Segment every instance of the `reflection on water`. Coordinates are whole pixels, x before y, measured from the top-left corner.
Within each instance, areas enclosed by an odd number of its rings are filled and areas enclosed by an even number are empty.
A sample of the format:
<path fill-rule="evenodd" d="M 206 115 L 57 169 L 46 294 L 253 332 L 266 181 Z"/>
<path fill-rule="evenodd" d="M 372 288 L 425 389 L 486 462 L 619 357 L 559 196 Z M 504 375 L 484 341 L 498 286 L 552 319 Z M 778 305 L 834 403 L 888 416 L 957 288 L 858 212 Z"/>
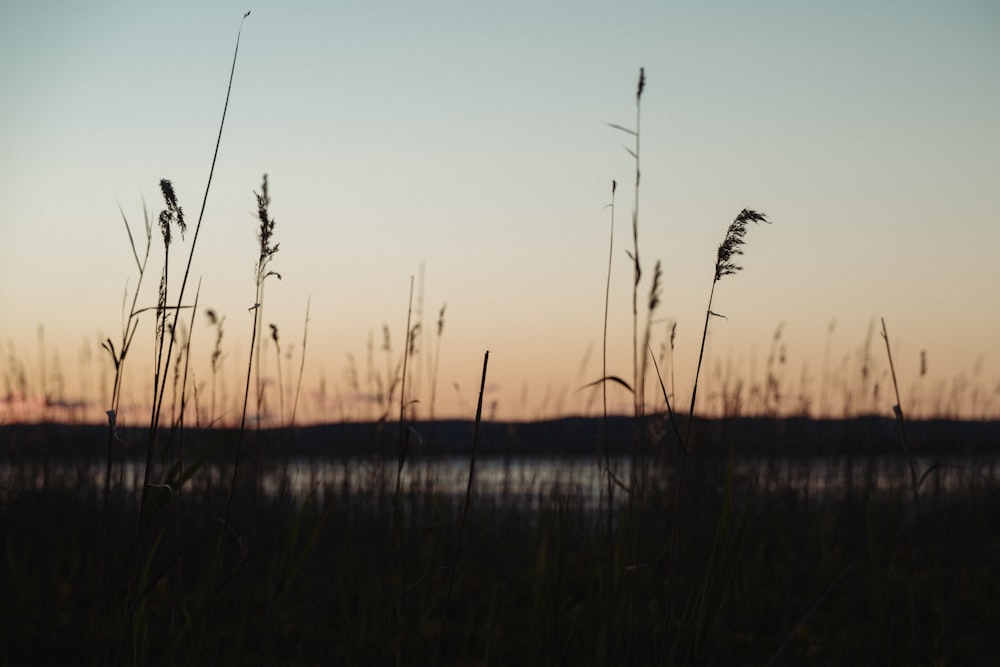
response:
<path fill-rule="evenodd" d="M 864 489 L 879 492 L 909 492 L 911 481 L 907 460 L 897 457 L 858 459 L 826 457 L 804 458 L 740 458 L 733 463 L 737 483 L 773 492 L 794 492 L 814 498 L 840 497 L 853 490 Z M 607 478 L 593 459 L 555 458 L 485 458 L 476 461 L 474 491 L 477 497 L 506 501 L 563 497 L 587 505 L 596 504 L 607 490 Z M 272 497 L 285 492 L 300 501 L 313 498 L 321 502 L 327 497 L 394 493 L 397 474 L 396 460 L 348 459 L 337 461 L 307 458 L 291 458 L 287 463 L 266 465 L 257 470 L 245 463 L 241 470 L 241 480 L 254 475 L 262 492 Z M 0 500 L 16 490 L 61 487 L 102 488 L 105 480 L 105 465 L 101 463 L 40 462 L 19 466 L 0 462 Z M 996 458 L 976 459 L 970 457 L 945 460 L 919 459 L 914 463 L 921 493 L 952 493 L 981 488 L 994 489 L 1000 479 Z M 400 477 L 400 493 L 461 498 L 467 490 L 469 459 L 453 457 L 406 462 Z M 184 489 L 228 488 L 233 468 L 206 464 L 195 473 Z M 128 461 L 115 467 L 112 477 L 113 487 L 131 492 L 141 486 L 143 461 Z M 649 476 L 652 488 L 668 487 L 673 468 L 653 468 Z M 631 473 L 627 459 L 615 464 L 617 478 L 627 480 Z M 721 484 L 722 474 L 716 466 L 714 473 Z"/>

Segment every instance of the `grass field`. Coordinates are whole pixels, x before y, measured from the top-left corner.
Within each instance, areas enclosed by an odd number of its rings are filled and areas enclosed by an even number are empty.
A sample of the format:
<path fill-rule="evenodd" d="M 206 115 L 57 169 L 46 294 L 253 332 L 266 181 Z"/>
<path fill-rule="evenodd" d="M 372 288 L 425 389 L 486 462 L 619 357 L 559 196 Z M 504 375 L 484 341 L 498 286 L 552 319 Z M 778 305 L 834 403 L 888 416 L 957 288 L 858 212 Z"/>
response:
<path fill-rule="evenodd" d="M 665 552 L 671 542 L 677 457 L 652 454 L 642 501 L 622 497 L 609 516 L 602 492 L 597 512 L 593 502 L 564 488 L 521 493 L 473 493 L 455 560 L 463 498 L 441 493 L 432 474 L 395 497 L 396 459 L 357 452 L 391 442 L 369 425 L 371 436 L 351 449 L 331 428 L 328 448 L 308 455 L 349 465 L 354 469 L 350 484 L 315 482 L 316 494 L 266 493 L 261 481 L 268 472 L 281 477 L 285 431 L 255 433 L 246 443 L 243 475 L 219 568 L 219 533 L 228 499 L 233 432 L 189 432 L 191 460 L 205 458 L 183 493 L 154 486 L 140 538 L 138 591 L 131 592 L 139 493 L 122 483 L 104 506 L 102 484 L 88 476 L 65 473 L 89 461 L 103 466 L 99 447 L 73 447 L 73 429 L 40 426 L 5 428 L 0 659 L 5 664 L 982 664 L 992 653 L 1000 581 L 1000 508 L 993 468 L 998 425 L 980 424 L 971 432 L 960 423 L 913 430 L 960 450 L 976 469 L 966 469 L 949 488 L 934 482 L 942 468 L 922 483 L 918 513 L 906 483 L 904 459 L 895 456 L 890 424 L 826 424 L 831 441 L 849 431 L 856 446 L 850 456 L 862 473 L 835 495 L 747 475 L 727 480 L 728 452 L 739 452 L 740 423 L 712 422 L 690 462 L 674 581 L 668 581 Z M 575 443 L 576 465 L 599 467 L 600 420 L 520 427 L 533 448 L 562 428 Z M 760 472 L 807 443 L 749 438 L 734 462 L 751 455 Z M 903 484 L 879 491 L 875 462 L 894 458 Z M 491 440 L 490 455 L 518 450 L 516 431 L 507 445 L 501 427 L 483 436 Z M 745 425 L 745 431 L 768 439 L 787 429 L 780 421 Z M 441 450 L 469 449 L 469 423 Z M 932 460 L 935 444 L 915 437 L 915 449 Z M 617 442 L 614 460 L 626 461 L 630 444 Z M 555 448 L 568 464 L 574 447 Z"/>

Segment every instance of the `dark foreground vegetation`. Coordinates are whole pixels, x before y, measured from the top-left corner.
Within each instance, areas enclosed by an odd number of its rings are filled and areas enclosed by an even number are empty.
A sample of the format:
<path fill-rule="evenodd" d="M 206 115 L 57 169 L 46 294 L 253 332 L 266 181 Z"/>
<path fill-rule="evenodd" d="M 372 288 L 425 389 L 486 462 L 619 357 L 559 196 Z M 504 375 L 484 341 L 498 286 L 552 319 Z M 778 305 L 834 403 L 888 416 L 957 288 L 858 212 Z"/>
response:
<path fill-rule="evenodd" d="M 311 494 L 263 484 L 265 473 L 280 476 L 287 456 L 316 450 L 323 430 L 250 434 L 226 532 L 222 534 L 229 497 L 228 433 L 195 432 L 163 438 L 175 461 L 183 444 L 189 470 L 184 485 L 159 486 L 178 474 L 154 465 L 145 524 L 136 530 L 139 493 L 127 481 L 128 433 L 117 450 L 107 499 L 101 478 L 71 472 L 91 463 L 105 466 L 99 448 L 87 448 L 88 431 L 49 425 L 1 429 L 0 552 L 0 664 L 562 664 L 983 664 L 991 659 L 1000 607 L 1000 500 L 993 465 L 998 449 L 997 424 L 915 423 L 909 432 L 922 479 L 915 499 L 902 457 L 898 458 L 902 484 L 880 485 L 878 465 L 899 451 L 888 420 L 862 420 L 824 425 L 774 421 L 722 420 L 699 425 L 700 441 L 690 451 L 677 539 L 672 543 L 677 462 L 648 435 L 633 441 L 627 420 L 611 425 L 622 484 L 588 498 L 571 487 L 473 493 L 470 501 L 437 488 L 433 475 L 397 491 L 398 458 L 370 454 L 381 436 L 374 425 L 327 428 L 327 455 L 353 470 L 348 482 L 314 480 Z M 600 421 L 568 421 L 542 424 L 483 425 L 482 443 L 489 457 L 542 445 L 531 436 L 549 433 L 547 455 L 590 457 L 597 467 Z M 826 438 L 841 437 L 841 452 L 862 472 L 832 492 L 812 482 L 786 483 L 763 472 L 794 454 L 820 465 Z M 404 466 L 437 451 L 469 451 L 470 424 L 442 424 Z M 343 437 L 351 428 L 369 433 L 365 458 Z M 932 436 L 962 457 L 947 460 L 922 435 Z M 812 430 L 818 449 L 785 438 Z M 634 476 L 623 465 L 635 453 L 643 463 Z M 632 442 L 653 442 L 645 451 L 631 450 Z M 667 551 L 677 544 L 672 574 Z"/>

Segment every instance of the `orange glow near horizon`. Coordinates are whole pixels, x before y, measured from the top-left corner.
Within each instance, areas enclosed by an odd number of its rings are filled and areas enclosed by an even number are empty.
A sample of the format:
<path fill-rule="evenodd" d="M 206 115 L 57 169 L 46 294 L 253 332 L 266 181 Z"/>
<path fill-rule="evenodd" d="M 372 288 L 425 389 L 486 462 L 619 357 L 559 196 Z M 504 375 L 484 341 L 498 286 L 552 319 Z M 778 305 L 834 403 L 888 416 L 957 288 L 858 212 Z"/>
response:
<path fill-rule="evenodd" d="M 421 325 L 406 383 L 414 418 L 436 417 L 474 418 L 483 352 L 492 352 L 483 413 L 492 420 L 531 420 L 601 412 L 600 391 L 581 388 L 601 378 L 605 293 L 611 256 L 607 373 L 634 384 L 633 326 L 647 327 L 645 304 L 656 262 L 663 266 L 661 303 L 652 318 L 650 345 L 658 358 L 676 321 L 676 344 L 661 368 L 681 413 L 690 399 L 717 248 L 741 208 L 762 211 L 772 223 L 750 227 L 739 272 L 716 285 L 696 410 L 703 414 L 891 415 L 895 399 L 878 322 L 886 319 L 905 414 L 996 418 L 1000 411 L 999 226 L 994 223 L 1000 166 L 999 8 L 831 4 L 820 7 L 768 2 L 726 7 L 651 2 L 615 13 L 596 3 L 531 5 L 531 22 L 512 9 L 428 8 L 402 3 L 388 11 L 354 3 L 256 8 L 243 24 L 235 71 L 231 64 L 237 27 L 247 8 L 225 2 L 183 3 L 169 12 L 140 3 L 41 11 L 30 2 L 5 6 L 0 24 L 0 218 L 4 231 L 0 250 L 0 422 L 51 419 L 102 422 L 108 409 L 115 368 L 100 343 L 110 338 L 118 349 L 135 290 L 140 325 L 125 365 L 121 417 L 136 425 L 148 420 L 155 354 L 152 321 L 165 254 L 157 226 L 161 178 L 170 180 L 191 226 L 199 218 L 211 164 L 214 170 L 182 305 L 199 305 L 196 316 L 181 318 L 193 335 L 186 423 L 238 422 L 253 320 L 258 224 L 254 192 L 268 173 L 277 244 L 261 311 L 266 424 L 288 421 L 297 383 L 306 310 L 309 303 L 307 351 L 295 423 L 398 417 L 399 388 L 384 398 L 402 359 L 411 278 L 414 322 Z M 174 306 L 194 234 L 176 233 L 169 251 L 169 303 Z M 210 367 L 216 335 L 204 314 L 209 307 L 226 320 L 219 368 Z M 647 412 L 664 409 L 651 366 L 644 384 Z M 632 398 L 617 385 L 607 391 L 612 412 L 631 413 Z M 138 284 L 145 218 L 153 228 L 148 268 Z M 638 324 L 633 324 L 633 269 L 627 254 L 639 251 Z M 270 324 L 280 327 L 281 379 L 269 334 Z M 213 156 L 227 90 L 230 94 L 218 155 Z M 447 303 L 438 367 L 437 315 Z M 646 77 L 639 115 L 635 83 L 641 66 Z M 175 403 L 170 368 L 163 414 Z"/>
<path fill-rule="evenodd" d="M 867 413 L 891 417 L 895 398 L 883 339 L 876 327 L 865 350 L 865 338 L 845 347 L 830 334 L 830 349 L 806 354 L 781 329 L 746 351 L 713 349 L 711 338 L 699 382 L 698 414 L 709 416 L 801 416 L 838 419 Z M 401 351 L 383 349 L 382 332 L 372 332 L 371 368 L 367 346 L 348 354 L 309 340 L 297 405 L 294 401 L 301 362 L 301 345 L 282 340 L 282 392 L 278 388 L 274 343 L 268 338 L 262 346 L 263 426 L 288 426 L 295 405 L 295 425 L 399 419 Z M 0 424 L 30 422 L 105 423 L 115 373 L 109 354 L 95 345 L 90 349 L 79 348 L 75 359 L 40 333 L 38 342 L 47 348 L 44 365 L 36 350 L 19 353 L 24 347 L 8 345 L 3 395 L 0 399 Z M 599 416 L 603 410 L 600 385 L 585 387 L 601 377 L 600 341 L 562 359 L 546 359 L 546 350 L 516 356 L 492 350 L 483 410 L 485 420 L 530 421 L 571 416 Z M 908 418 L 1000 419 L 1000 382 L 982 362 L 964 369 L 933 350 L 893 350 L 904 411 Z M 203 330 L 193 344 L 185 417 L 187 427 L 239 425 L 248 353 L 223 344 L 220 364 L 212 377 L 210 336 Z M 472 419 L 475 414 L 482 354 L 444 337 L 432 411 L 437 419 Z M 152 393 L 152 361 L 133 354 L 126 361 L 119 424 L 148 425 Z M 407 369 L 407 419 L 430 419 L 434 355 L 435 339 L 420 341 Z M 666 335 L 652 344 L 666 387 L 676 412 L 687 413 L 695 357 L 689 353 L 671 355 Z M 651 363 L 645 381 L 647 414 L 665 411 L 659 380 Z M 615 383 L 608 383 L 609 413 L 632 415 L 632 395 Z M 173 423 L 180 412 L 180 395 L 174 396 L 174 372 L 169 372 L 161 424 Z M 632 383 L 629 351 L 609 350 L 609 373 Z M 251 381 L 249 420 L 256 424 L 256 374 Z"/>

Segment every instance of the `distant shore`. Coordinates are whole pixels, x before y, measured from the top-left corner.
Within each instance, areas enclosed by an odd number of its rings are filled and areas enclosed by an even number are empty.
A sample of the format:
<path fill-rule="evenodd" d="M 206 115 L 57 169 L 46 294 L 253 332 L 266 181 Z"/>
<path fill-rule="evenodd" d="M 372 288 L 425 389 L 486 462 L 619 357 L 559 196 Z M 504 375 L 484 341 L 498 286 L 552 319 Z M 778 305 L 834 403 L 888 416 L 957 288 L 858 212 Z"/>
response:
<path fill-rule="evenodd" d="M 871 416 L 841 420 L 829 419 L 746 417 L 699 419 L 694 447 L 706 453 L 727 453 L 731 448 L 736 455 L 826 456 L 837 455 L 902 455 L 899 426 L 892 418 Z M 349 456 L 397 456 L 401 434 L 398 422 L 345 422 L 291 428 L 250 430 L 248 439 L 264 452 L 280 449 L 282 455 L 334 458 Z M 603 439 L 604 426 L 602 418 L 568 417 L 534 422 L 488 422 L 481 424 L 479 450 L 481 456 L 559 457 L 596 457 Z M 109 434 L 106 426 L 42 423 L 0 425 L 0 457 L 11 459 L 36 456 L 87 457 L 106 455 Z M 907 445 L 915 455 L 970 456 L 1000 454 L 1000 420 L 968 421 L 938 419 L 906 422 Z M 467 454 L 471 447 L 473 422 L 464 420 L 407 423 L 404 432 L 409 456 L 447 456 Z M 236 441 L 236 429 L 161 429 L 160 446 L 183 439 L 186 446 L 228 449 L 228 444 Z M 608 439 L 612 451 L 622 456 L 630 453 L 637 425 L 631 417 L 611 417 L 608 421 Z M 671 427 L 660 415 L 646 417 L 638 427 L 653 433 L 652 446 L 667 457 L 677 448 Z M 147 428 L 121 429 L 114 446 L 119 456 L 137 456 L 144 451 Z"/>

